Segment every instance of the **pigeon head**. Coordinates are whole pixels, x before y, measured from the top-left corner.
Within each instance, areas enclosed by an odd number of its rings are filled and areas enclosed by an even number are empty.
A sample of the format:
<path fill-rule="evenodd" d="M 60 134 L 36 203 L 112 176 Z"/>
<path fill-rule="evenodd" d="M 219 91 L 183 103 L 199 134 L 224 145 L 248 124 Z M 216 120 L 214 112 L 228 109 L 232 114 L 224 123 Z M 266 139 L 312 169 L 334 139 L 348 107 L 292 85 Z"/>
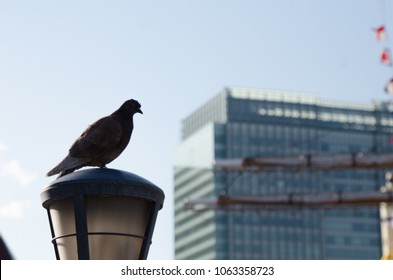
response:
<path fill-rule="evenodd" d="M 120 109 L 125 111 L 131 114 L 139 113 L 143 114 L 142 110 L 139 108 L 141 108 L 141 104 L 137 101 L 133 99 L 130 99 L 123 103 L 123 104 Z"/>

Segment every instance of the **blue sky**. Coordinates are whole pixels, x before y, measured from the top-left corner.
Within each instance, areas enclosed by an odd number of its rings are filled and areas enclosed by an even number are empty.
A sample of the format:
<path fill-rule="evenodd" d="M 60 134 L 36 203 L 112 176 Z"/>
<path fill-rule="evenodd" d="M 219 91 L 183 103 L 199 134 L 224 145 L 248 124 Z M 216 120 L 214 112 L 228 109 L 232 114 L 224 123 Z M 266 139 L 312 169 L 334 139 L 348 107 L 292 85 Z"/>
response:
<path fill-rule="evenodd" d="M 390 101 L 390 97 L 382 91 L 386 83 L 393 75 L 392 68 L 379 64 L 379 54 L 389 43 L 376 41 L 372 30 L 386 20 L 388 35 L 393 36 L 393 5 L 390 1 L 352 0 L 317 1 L 313 0 L 255 0 L 125 1 L 48 1 L 33 1 L 8 0 L 0 2 L 0 232 L 17 259 L 54 259 L 47 217 L 40 201 L 40 190 L 54 179 L 43 175 L 66 155 L 71 144 L 90 123 L 116 110 L 126 99 L 135 98 L 142 104 L 143 115 L 136 115 L 134 119 L 135 127 L 130 146 L 109 167 L 130 171 L 146 178 L 162 188 L 166 194 L 164 209 L 160 212 L 150 255 L 151 259 L 173 259 L 173 155 L 181 136 L 181 120 L 226 87 L 237 86 L 313 93 L 324 99 L 366 103 L 373 100 Z"/>

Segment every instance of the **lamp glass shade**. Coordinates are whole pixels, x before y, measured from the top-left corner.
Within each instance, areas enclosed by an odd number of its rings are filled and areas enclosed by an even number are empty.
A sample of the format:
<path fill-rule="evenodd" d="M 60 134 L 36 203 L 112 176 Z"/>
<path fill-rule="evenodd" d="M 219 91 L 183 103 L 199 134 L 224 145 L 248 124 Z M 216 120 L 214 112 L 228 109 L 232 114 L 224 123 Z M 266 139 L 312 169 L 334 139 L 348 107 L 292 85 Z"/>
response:
<path fill-rule="evenodd" d="M 51 204 L 50 209 L 50 213 L 53 224 L 54 231 L 57 236 L 66 236 L 56 239 L 56 241 L 60 258 L 63 259 L 76 260 L 78 259 L 77 250 L 77 245 L 75 233 L 76 233 L 75 220 L 73 201 L 71 197 L 66 199 L 59 200 Z"/>
<path fill-rule="evenodd" d="M 151 202 L 141 199 L 133 197 L 107 196 L 91 196 L 86 198 L 86 212 L 89 246 L 90 260 L 98 259 L 105 260 L 138 259 L 141 249 L 150 212 Z M 72 199 L 62 199 L 51 204 L 50 209 L 55 235 L 60 236 L 56 241 L 59 252 L 60 259 L 78 260 L 74 208 Z"/>
<path fill-rule="evenodd" d="M 87 214 L 87 226 L 89 234 L 89 239 L 90 259 L 109 259 L 113 260 L 128 259 L 138 259 L 142 244 L 150 211 L 149 207 L 151 203 L 145 200 L 131 197 L 109 196 L 93 196 L 87 198 L 86 210 Z"/>

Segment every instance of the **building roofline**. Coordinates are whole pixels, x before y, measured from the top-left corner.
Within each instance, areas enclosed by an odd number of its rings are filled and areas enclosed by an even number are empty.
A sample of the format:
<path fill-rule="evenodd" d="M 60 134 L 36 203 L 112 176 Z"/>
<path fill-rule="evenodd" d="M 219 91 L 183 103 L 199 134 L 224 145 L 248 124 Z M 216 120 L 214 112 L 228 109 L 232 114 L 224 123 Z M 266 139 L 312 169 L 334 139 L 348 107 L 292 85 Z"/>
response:
<path fill-rule="evenodd" d="M 239 87 L 228 87 L 226 89 L 230 96 L 236 98 L 243 99 L 262 100 L 291 103 L 316 105 L 337 108 L 342 109 L 369 110 L 374 110 L 377 105 L 381 104 L 381 102 L 360 103 L 356 103 L 351 101 L 335 100 L 328 100 L 322 99 L 317 95 L 313 93 L 303 92 L 289 91 L 266 89 L 255 88 Z"/>

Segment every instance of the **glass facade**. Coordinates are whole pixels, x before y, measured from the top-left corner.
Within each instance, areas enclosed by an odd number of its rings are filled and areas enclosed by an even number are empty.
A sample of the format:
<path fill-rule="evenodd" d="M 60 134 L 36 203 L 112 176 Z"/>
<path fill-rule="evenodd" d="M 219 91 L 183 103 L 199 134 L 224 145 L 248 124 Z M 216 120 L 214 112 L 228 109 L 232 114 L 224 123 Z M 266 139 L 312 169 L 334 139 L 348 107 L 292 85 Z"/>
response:
<path fill-rule="evenodd" d="M 313 193 L 335 191 L 355 191 L 378 190 L 384 182 L 385 170 L 371 170 L 289 171 L 276 169 L 270 172 L 216 172 L 211 168 L 215 159 L 235 159 L 248 157 L 285 156 L 308 154 L 371 152 L 392 152 L 393 145 L 389 140 L 393 132 L 392 109 L 390 105 L 378 103 L 366 105 L 347 104 L 320 100 L 314 95 L 241 88 L 226 89 L 183 121 L 183 139 L 175 157 L 175 257 L 179 259 L 379 259 L 381 255 L 381 244 L 379 214 L 379 207 L 293 208 L 285 207 L 281 209 L 265 207 L 232 207 L 223 210 L 196 212 L 184 209 L 184 199 L 218 196 L 224 193 L 231 195 L 264 195 L 296 193 Z"/>

